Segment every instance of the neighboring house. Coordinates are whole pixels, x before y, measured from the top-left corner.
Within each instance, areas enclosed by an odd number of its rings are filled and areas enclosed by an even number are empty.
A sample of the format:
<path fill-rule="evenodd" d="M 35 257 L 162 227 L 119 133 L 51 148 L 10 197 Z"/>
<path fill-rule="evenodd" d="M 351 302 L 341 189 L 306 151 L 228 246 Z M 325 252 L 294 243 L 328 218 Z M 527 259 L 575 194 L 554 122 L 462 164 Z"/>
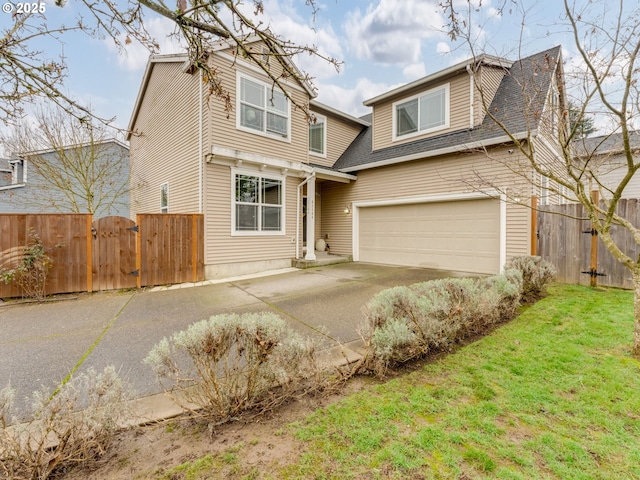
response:
<path fill-rule="evenodd" d="M 546 120 L 561 118 L 552 108 L 559 106 L 562 81 L 560 46 L 515 62 L 488 56 L 466 61 L 366 101 L 372 113 L 358 119 L 312 100 L 315 94 L 307 84 L 284 82 L 296 102 L 309 104 L 318 121 L 310 124 L 277 89 L 271 99 L 272 85 L 258 68 L 225 49 L 213 50 L 210 59 L 230 92 L 233 109 L 228 115 L 222 102 L 208 98 L 199 71 L 190 66 L 186 55 L 150 56 L 130 123 L 131 164 L 134 187 L 131 213 L 158 212 L 180 213 L 201 212 L 205 214 L 205 277 L 212 278 L 289 266 L 292 258 L 301 255 L 304 242 L 309 245 L 304 258 L 315 260 L 313 244 L 324 238 L 333 254 L 349 256 L 358 261 L 497 274 L 508 257 L 531 253 L 531 212 L 527 206 L 505 201 L 504 191 L 510 189 L 527 203 L 532 194 L 540 195 L 496 159 L 508 160 L 520 155 L 508 137 L 484 114 L 483 99 L 521 142 L 532 131 L 537 154 L 552 161 L 558 157 L 552 133 L 558 126 Z M 491 178 L 501 186 L 479 189 L 475 179 Z M 526 99 L 519 87 L 525 78 L 533 83 Z"/>
<path fill-rule="evenodd" d="M 604 136 L 588 137 L 574 141 L 575 153 L 579 161 L 588 160 L 589 165 L 587 170 L 593 172 L 598 181 L 602 186 L 602 190 L 595 181 L 591 188 L 601 190 L 601 195 L 611 196 L 611 190 L 616 189 L 627 173 L 627 160 L 624 150 L 622 139 L 622 134 L 612 134 Z M 622 198 L 640 198 L 640 175 L 635 174 L 623 190 Z M 635 131 L 629 133 L 629 143 L 636 165 L 640 160 L 640 132 Z"/>
<path fill-rule="evenodd" d="M 15 155 L 10 159 L 0 160 L 0 213 L 86 213 L 86 202 L 78 197 L 85 192 L 78 186 L 80 174 L 71 174 L 71 166 L 63 167 L 60 163 L 60 157 L 54 148 L 25 154 Z M 129 217 L 129 154 L 127 145 L 115 139 L 110 139 L 91 144 L 75 145 L 63 148 L 69 162 L 76 161 L 86 164 L 77 171 L 93 172 L 92 194 L 98 207 L 95 211 L 96 218 L 112 215 Z M 69 196 L 74 191 L 78 205 L 74 205 Z M 46 169 L 37 168 L 41 164 L 46 164 Z M 91 181 L 91 177 L 86 177 L 87 184 Z M 49 174 L 52 170 L 56 175 Z"/>

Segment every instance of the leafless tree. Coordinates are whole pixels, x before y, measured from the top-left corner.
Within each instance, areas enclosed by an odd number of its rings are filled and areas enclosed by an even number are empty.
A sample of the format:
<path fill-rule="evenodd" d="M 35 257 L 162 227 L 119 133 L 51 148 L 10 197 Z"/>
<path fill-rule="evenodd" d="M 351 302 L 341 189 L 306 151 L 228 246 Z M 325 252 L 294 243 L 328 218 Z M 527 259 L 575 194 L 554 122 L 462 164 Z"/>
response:
<path fill-rule="evenodd" d="M 632 273 L 635 289 L 635 330 L 632 354 L 640 357 L 640 259 L 622 250 L 612 237 L 612 227 L 621 227 L 630 232 L 636 244 L 640 245 L 640 228 L 616 213 L 617 206 L 632 178 L 640 168 L 640 158 L 632 142 L 634 127 L 640 113 L 639 59 L 640 43 L 640 8 L 636 2 L 614 1 L 575 2 L 563 0 L 564 13 L 558 25 L 571 35 L 579 64 L 566 69 L 567 86 L 558 83 L 557 104 L 553 104 L 552 91 L 541 91 L 535 87 L 540 75 L 552 75 L 555 67 L 541 62 L 536 71 L 516 73 L 511 79 L 523 91 L 519 107 L 527 122 L 517 130 L 505 111 L 495 110 L 490 102 L 490 92 L 483 92 L 479 82 L 485 113 L 514 144 L 521 155 L 502 160 L 503 164 L 529 185 L 546 191 L 554 197 L 581 203 L 607 250 Z M 603 158 L 599 153 L 599 144 L 580 141 L 579 121 L 587 117 L 596 119 L 596 123 L 606 130 L 602 143 L 618 139 L 624 158 L 621 179 L 613 185 L 604 179 Z M 460 2 L 445 0 L 441 5 L 449 21 L 449 34 L 452 39 L 465 41 L 476 57 L 474 29 L 475 2 Z M 526 24 L 526 7 L 521 0 L 502 0 L 500 7 L 503 15 L 525 14 L 522 25 Z M 541 152 L 541 143 L 535 139 L 542 128 L 552 141 L 545 147 L 549 152 Z M 478 187 L 492 183 L 492 179 L 478 179 Z M 573 109 L 571 123 L 569 119 L 569 104 Z M 591 193 L 599 191 L 598 199 Z M 546 101 L 547 109 L 540 108 Z"/>
<path fill-rule="evenodd" d="M 220 82 L 219 72 L 209 66 L 207 55 L 213 45 L 227 44 L 237 55 L 252 59 L 278 87 L 285 78 L 311 81 L 310 76 L 294 68 L 291 58 L 301 53 L 308 53 L 339 67 L 339 61 L 322 55 L 315 46 L 298 44 L 277 35 L 263 20 L 264 7 L 261 0 L 252 0 L 248 5 L 236 0 L 177 0 L 174 6 L 161 0 L 71 0 L 78 14 L 75 23 L 67 25 L 52 25 L 47 16 L 47 8 L 56 8 L 42 2 L 38 8 L 30 7 L 28 11 L 15 9 L 5 16 L 11 19 L 9 27 L 0 29 L 0 118 L 6 123 L 20 118 L 27 102 L 43 97 L 56 104 L 66 112 L 80 118 L 92 117 L 91 110 L 64 91 L 64 81 L 67 74 L 67 65 L 63 54 L 52 54 L 53 46 L 64 44 L 65 34 L 72 32 L 83 32 L 92 37 L 109 38 L 121 49 L 133 42 L 138 42 L 153 52 L 159 51 L 158 43 L 144 25 L 148 16 L 160 15 L 173 23 L 175 30 L 166 35 L 175 35 L 183 40 L 193 65 L 202 70 L 211 95 L 218 97 L 231 109 L 228 92 Z M 315 0 L 304 0 L 314 16 L 316 11 Z M 266 48 L 255 49 L 250 46 L 257 38 Z M 55 5 L 62 8 L 67 0 L 56 0 Z M 44 51 L 38 47 L 46 42 L 51 50 Z M 295 105 L 307 113 L 307 105 Z M 275 63 L 281 68 L 271 68 Z M 107 124 L 110 119 L 100 119 Z"/>
<path fill-rule="evenodd" d="M 129 174 L 128 149 L 113 138 L 113 131 L 109 131 L 105 126 L 71 116 L 63 109 L 57 108 L 41 107 L 34 116 L 35 122 L 26 121 L 15 125 L 9 133 L 1 136 L 0 140 L 13 152 L 13 156 L 24 159 L 27 166 L 27 186 L 36 192 L 28 198 L 32 205 L 63 212 L 86 213 L 97 215 L 108 214 L 119 208 L 126 208 L 129 189 Z"/>

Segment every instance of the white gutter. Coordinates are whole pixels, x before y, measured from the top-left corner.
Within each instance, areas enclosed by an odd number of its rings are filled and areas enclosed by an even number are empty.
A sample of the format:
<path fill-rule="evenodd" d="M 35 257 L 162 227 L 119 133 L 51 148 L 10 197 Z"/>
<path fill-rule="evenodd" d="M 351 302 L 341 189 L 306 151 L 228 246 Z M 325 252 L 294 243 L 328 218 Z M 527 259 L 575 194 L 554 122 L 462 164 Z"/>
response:
<path fill-rule="evenodd" d="M 373 168 L 392 165 L 409 161 L 433 157 L 491 146 L 502 143 L 509 143 L 514 140 L 521 140 L 537 136 L 537 129 L 530 132 L 523 132 L 510 136 L 506 135 L 499 137 L 494 137 L 490 139 L 438 149 L 425 152 L 419 152 L 414 154 L 382 160 L 357 166 L 340 169 L 339 171 L 347 173 Z"/>
<path fill-rule="evenodd" d="M 296 205 L 297 209 L 296 214 L 296 235 L 295 239 L 296 245 L 296 260 L 300 258 L 299 249 L 299 232 L 300 228 L 301 192 L 302 187 L 312 178 L 316 175 L 314 171 L 311 175 L 308 175 L 305 180 L 298 185 L 297 192 L 297 198 Z"/>
<path fill-rule="evenodd" d="M 469 75 L 470 79 L 470 127 L 468 128 L 474 129 L 474 107 L 475 101 L 474 97 L 475 83 L 475 78 L 470 65 L 467 65 L 466 69 Z"/>
<path fill-rule="evenodd" d="M 366 106 L 371 106 L 376 103 L 386 100 L 409 91 L 421 85 L 439 80 L 460 70 L 473 63 L 480 64 L 480 63 L 498 66 L 504 68 L 510 68 L 513 62 L 509 60 L 484 54 L 476 58 L 471 58 L 440 71 L 399 87 L 367 100 L 362 103 Z"/>

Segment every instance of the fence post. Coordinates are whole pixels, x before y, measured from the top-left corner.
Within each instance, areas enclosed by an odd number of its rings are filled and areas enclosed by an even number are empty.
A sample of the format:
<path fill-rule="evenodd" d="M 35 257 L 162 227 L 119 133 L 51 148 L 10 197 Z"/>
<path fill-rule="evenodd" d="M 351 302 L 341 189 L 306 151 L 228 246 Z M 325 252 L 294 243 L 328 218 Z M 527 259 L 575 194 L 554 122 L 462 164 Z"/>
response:
<path fill-rule="evenodd" d="M 141 288 L 142 284 L 142 271 L 141 267 L 142 263 L 141 259 L 142 251 L 142 244 L 141 239 L 142 229 L 140 225 L 141 215 L 136 213 L 136 224 L 138 227 L 138 231 L 135 236 L 136 250 L 136 269 L 138 272 L 136 279 L 136 284 L 137 288 Z"/>
<path fill-rule="evenodd" d="M 87 267 L 87 289 L 88 293 L 93 291 L 93 271 L 92 273 L 93 265 L 93 233 L 92 229 L 93 217 L 91 213 L 86 216 L 86 239 L 87 259 L 86 263 Z"/>
<path fill-rule="evenodd" d="M 595 224 L 592 220 L 591 225 L 592 232 L 591 239 L 590 266 L 590 287 L 597 287 L 597 278 L 596 271 L 597 273 L 598 251 L 598 237 L 595 230 Z M 594 204 L 598 207 L 599 199 L 599 193 L 596 189 L 591 192 L 591 199 Z"/>
<path fill-rule="evenodd" d="M 192 227 L 191 231 L 192 237 L 191 244 L 192 278 L 193 283 L 197 282 L 198 278 L 197 276 L 198 258 L 198 240 L 197 236 L 198 230 L 198 216 L 194 213 L 191 217 L 191 223 Z"/>
<path fill-rule="evenodd" d="M 537 255 L 537 241 L 538 237 L 537 232 L 537 221 L 538 213 L 537 209 L 538 205 L 538 199 L 536 195 L 532 195 L 531 198 L 531 236 L 530 240 L 531 246 L 531 255 L 533 256 Z"/>

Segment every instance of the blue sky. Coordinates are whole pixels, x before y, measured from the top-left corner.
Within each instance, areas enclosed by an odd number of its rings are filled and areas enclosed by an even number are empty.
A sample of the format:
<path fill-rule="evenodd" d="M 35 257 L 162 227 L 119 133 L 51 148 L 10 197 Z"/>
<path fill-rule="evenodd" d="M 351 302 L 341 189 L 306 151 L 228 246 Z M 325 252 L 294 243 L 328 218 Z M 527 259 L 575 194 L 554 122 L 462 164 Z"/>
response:
<path fill-rule="evenodd" d="M 319 101 L 356 116 L 366 113 L 363 100 L 466 59 L 471 55 L 464 42 L 452 42 L 444 30 L 445 20 L 438 6 L 439 0 L 317 0 L 318 12 L 313 23 L 311 12 L 304 0 L 264 0 L 265 18 L 275 32 L 295 42 L 316 45 L 320 50 L 344 62 L 339 73 L 330 65 L 305 56 L 299 59 L 298 65 L 314 77 Z M 126 52 L 119 52 L 108 39 L 93 39 L 83 35 L 66 35 L 58 41 L 50 40 L 41 47 L 51 58 L 63 52 L 69 67 L 64 89 L 74 98 L 89 103 L 96 113 L 103 117 L 116 117 L 116 126 L 127 127 L 145 66 L 148 52 L 138 45 L 131 45 Z M 504 12 L 501 16 L 496 8 L 505 0 L 484 0 L 477 8 L 476 46 L 488 53 L 513 58 L 529 54 L 560 44 L 565 47 L 565 58 L 572 53 L 571 37 L 556 32 L 561 12 L 561 4 L 558 0 L 526 1 L 525 27 L 521 28 L 523 11 Z M 164 37 L 172 31 L 169 21 L 149 15 L 147 25 L 161 45 L 161 53 L 174 53 L 180 49 L 175 41 Z M 62 22 L 71 23 L 76 14 L 76 1 L 70 0 L 64 8 L 55 7 L 51 0 L 47 0 L 47 18 L 51 25 Z M 9 15 L 0 13 L 0 28 L 8 26 Z M 252 0 L 247 0 L 247 8 L 251 9 Z"/>

